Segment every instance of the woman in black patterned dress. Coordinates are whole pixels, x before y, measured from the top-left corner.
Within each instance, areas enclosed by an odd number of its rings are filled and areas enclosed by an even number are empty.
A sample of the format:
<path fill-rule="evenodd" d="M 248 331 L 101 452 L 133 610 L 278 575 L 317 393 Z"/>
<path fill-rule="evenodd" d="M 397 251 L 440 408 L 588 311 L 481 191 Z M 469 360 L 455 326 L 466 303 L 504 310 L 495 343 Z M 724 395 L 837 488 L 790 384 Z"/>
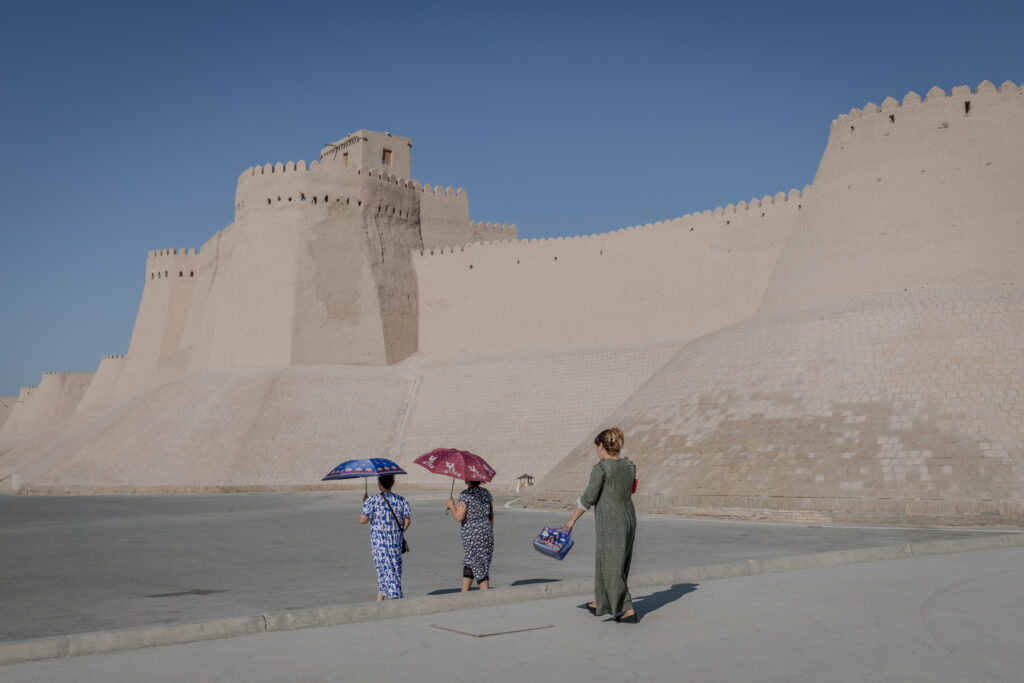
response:
<path fill-rule="evenodd" d="M 493 554 L 493 522 L 494 518 L 492 497 L 489 491 L 480 486 L 481 482 L 466 480 L 468 488 L 461 492 L 458 503 L 450 498 L 447 502 L 448 509 L 452 511 L 454 519 L 462 524 L 461 535 L 464 548 L 464 562 L 462 586 L 462 592 L 468 592 L 475 578 L 480 589 L 486 591 L 489 587 L 489 569 Z"/>

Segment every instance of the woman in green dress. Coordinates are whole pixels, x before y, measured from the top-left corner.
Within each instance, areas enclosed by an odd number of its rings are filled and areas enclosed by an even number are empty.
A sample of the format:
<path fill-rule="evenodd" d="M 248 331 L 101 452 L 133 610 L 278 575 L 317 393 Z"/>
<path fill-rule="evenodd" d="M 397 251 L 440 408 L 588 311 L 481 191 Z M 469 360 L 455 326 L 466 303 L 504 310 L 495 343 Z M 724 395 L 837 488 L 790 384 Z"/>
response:
<path fill-rule="evenodd" d="M 594 507 L 596 524 L 595 579 L 595 599 L 586 608 L 596 615 L 612 614 L 617 622 L 638 623 L 638 617 L 634 609 L 627 583 L 630 566 L 636 526 L 636 517 L 631 497 L 636 473 L 635 465 L 627 458 L 619 457 L 625 438 L 619 428 L 602 430 L 594 440 L 599 461 L 592 469 L 588 486 L 577 502 L 577 507 L 564 527 L 568 531 L 588 508 Z"/>

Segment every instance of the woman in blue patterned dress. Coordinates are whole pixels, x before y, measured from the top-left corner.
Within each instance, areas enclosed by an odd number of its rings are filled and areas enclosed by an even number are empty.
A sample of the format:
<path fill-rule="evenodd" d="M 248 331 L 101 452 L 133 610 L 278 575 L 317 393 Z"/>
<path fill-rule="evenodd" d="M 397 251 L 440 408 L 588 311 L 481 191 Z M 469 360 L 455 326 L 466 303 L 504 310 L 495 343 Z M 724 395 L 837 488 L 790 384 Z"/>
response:
<path fill-rule="evenodd" d="M 448 509 L 452 511 L 454 519 L 462 524 L 461 535 L 464 548 L 464 561 L 462 587 L 462 592 L 468 592 L 475 578 L 481 591 L 489 589 L 489 568 L 492 559 L 494 538 L 493 529 L 494 518 L 492 497 L 489 491 L 480 487 L 481 482 L 466 480 L 468 488 L 461 492 L 458 504 L 451 497 L 447 502 Z"/>
<path fill-rule="evenodd" d="M 411 514 L 410 507 L 406 499 L 391 492 L 394 482 L 394 475 L 385 475 L 378 478 L 378 486 L 380 493 L 371 497 L 365 494 L 360 517 L 360 524 L 370 523 L 370 533 L 372 556 L 378 576 L 378 601 L 403 597 L 401 586 L 403 533 L 411 526 Z M 396 516 L 401 525 L 396 523 Z"/>

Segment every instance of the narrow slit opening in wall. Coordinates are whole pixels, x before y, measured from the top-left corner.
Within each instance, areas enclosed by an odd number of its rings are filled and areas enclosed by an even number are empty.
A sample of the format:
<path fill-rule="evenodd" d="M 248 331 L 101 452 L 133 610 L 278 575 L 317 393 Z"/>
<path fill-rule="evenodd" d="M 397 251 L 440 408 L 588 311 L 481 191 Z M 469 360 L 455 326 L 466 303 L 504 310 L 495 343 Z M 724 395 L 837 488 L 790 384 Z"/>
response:
<path fill-rule="evenodd" d="M 895 114 L 890 114 L 889 117 L 890 123 L 894 123 L 895 121 Z"/>
<path fill-rule="evenodd" d="M 971 106 L 971 102 L 969 101 L 965 101 L 964 104 L 965 111 L 965 115 L 969 115 Z"/>

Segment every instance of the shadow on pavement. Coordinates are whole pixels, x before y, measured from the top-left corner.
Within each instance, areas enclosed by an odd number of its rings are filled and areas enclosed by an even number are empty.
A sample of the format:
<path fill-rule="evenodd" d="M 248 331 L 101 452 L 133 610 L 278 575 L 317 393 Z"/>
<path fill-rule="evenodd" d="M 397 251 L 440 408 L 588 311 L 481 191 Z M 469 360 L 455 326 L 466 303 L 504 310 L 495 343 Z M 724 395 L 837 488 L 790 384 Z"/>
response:
<path fill-rule="evenodd" d="M 508 585 L 511 587 L 543 583 L 551 583 L 561 581 L 561 579 L 536 578 L 532 579 L 524 579 L 515 581 Z M 444 595 L 462 592 L 460 588 L 452 588 L 450 589 L 437 589 L 426 594 L 428 595 Z M 478 586 L 473 586 L 470 590 L 472 591 L 479 590 Z"/>
<path fill-rule="evenodd" d="M 633 600 L 634 607 L 642 614 L 648 614 L 666 605 L 679 599 L 689 593 L 696 591 L 699 584 L 689 583 L 683 583 L 679 584 L 675 584 L 664 590 L 658 591 L 646 596 L 634 597 Z"/>
<path fill-rule="evenodd" d="M 516 586 L 529 585 L 541 583 L 549 583 L 561 581 L 560 579 L 536 578 L 534 579 L 524 579 L 515 581 L 510 584 L 510 586 Z"/>

